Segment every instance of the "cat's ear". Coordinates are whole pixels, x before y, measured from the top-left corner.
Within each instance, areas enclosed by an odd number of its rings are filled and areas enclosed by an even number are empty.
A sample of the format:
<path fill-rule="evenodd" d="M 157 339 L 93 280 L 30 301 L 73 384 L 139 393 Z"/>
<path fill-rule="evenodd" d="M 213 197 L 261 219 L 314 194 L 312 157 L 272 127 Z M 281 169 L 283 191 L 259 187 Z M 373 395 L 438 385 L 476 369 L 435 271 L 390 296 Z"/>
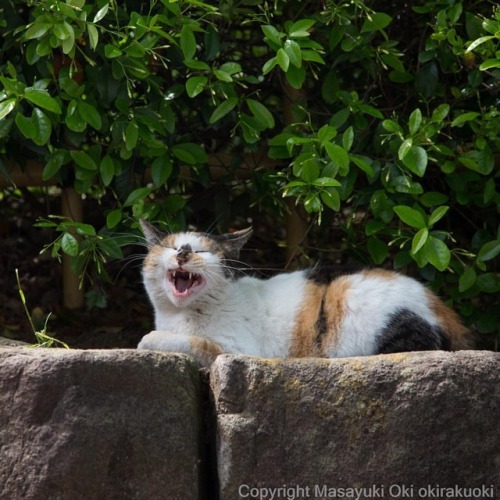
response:
<path fill-rule="evenodd" d="M 153 245 L 159 244 L 165 237 L 166 235 L 157 228 L 151 224 L 151 223 L 144 219 L 140 219 L 139 221 L 144 235 L 148 244 Z"/>
<path fill-rule="evenodd" d="M 245 229 L 217 236 L 216 239 L 223 247 L 226 255 L 235 258 L 238 256 L 241 249 L 250 238 L 252 234 L 252 228 L 250 227 Z"/>

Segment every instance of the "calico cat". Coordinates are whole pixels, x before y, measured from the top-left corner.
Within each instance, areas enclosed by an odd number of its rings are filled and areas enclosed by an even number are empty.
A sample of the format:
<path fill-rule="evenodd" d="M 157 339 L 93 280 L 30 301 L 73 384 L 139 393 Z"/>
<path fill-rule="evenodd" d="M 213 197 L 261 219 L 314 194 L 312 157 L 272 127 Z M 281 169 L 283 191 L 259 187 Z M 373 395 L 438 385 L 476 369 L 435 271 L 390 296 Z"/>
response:
<path fill-rule="evenodd" d="M 248 276 L 236 277 L 234 271 L 241 248 L 251 236 L 251 228 L 221 235 L 192 232 L 165 235 L 145 220 L 140 222 L 150 249 L 143 266 L 144 284 L 155 311 L 155 329 L 140 341 L 138 348 L 189 353 L 203 366 L 209 366 L 220 353 L 244 354 L 265 357 L 345 357 L 420 350 L 453 350 L 470 348 L 469 334 L 454 312 L 415 279 L 382 269 L 368 269 L 342 274 L 316 268 L 281 274 L 266 280 Z"/>

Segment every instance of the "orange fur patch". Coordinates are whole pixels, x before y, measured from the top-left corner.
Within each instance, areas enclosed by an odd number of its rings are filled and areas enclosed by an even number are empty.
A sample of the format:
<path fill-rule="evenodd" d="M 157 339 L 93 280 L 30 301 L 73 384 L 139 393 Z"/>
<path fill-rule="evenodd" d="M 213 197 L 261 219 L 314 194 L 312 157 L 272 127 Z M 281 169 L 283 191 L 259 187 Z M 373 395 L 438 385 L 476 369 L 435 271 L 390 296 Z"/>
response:
<path fill-rule="evenodd" d="M 315 340 L 317 335 L 316 324 L 320 310 L 322 301 L 326 286 L 312 283 L 306 283 L 303 304 L 296 319 L 296 325 L 293 332 L 289 352 L 289 357 L 297 357 L 318 356 L 319 354 Z"/>
<path fill-rule="evenodd" d="M 367 277 L 376 277 L 381 278 L 387 280 L 391 280 L 397 277 L 397 274 L 393 271 L 388 270 L 381 268 L 372 268 L 374 269 L 370 269 L 364 270 L 360 273 Z"/>
<path fill-rule="evenodd" d="M 204 366 L 209 366 L 216 359 L 218 355 L 223 354 L 223 350 L 221 349 L 219 345 L 207 339 L 204 339 L 200 337 L 189 337 L 189 343 L 191 351 L 195 358 L 199 360 Z"/>
<path fill-rule="evenodd" d="M 333 280 L 329 285 L 319 285 L 315 283 L 306 283 L 303 305 L 296 319 L 296 326 L 293 332 L 288 357 L 328 357 L 328 351 L 338 343 L 340 329 L 345 313 L 345 297 L 350 285 L 349 279 L 346 275 Z"/>
<path fill-rule="evenodd" d="M 351 285 L 349 276 L 342 276 L 331 282 L 328 286 L 326 295 L 325 308 L 328 328 L 327 331 L 327 336 L 325 339 L 325 353 L 329 349 L 336 346 L 339 341 L 340 329 L 345 316 L 346 310 L 345 306 L 346 302 L 346 297 Z"/>
<path fill-rule="evenodd" d="M 426 289 L 426 294 L 429 301 L 429 306 L 433 313 L 435 314 L 441 328 L 450 341 L 452 350 L 462 350 L 471 349 L 473 346 L 472 338 L 470 332 L 461 322 L 458 315 L 451 309 L 447 306 L 434 294 L 430 291 Z"/>
<path fill-rule="evenodd" d="M 162 247 L 158 245 L 154 245 L 156 246 L 152 247 L 146 256 L 144 261 L 144 265 L 145 269 L 151 270 L 152 269 L 158 265 L 157 258 L 161 255 L 163 251 L 163 247 Z"/>

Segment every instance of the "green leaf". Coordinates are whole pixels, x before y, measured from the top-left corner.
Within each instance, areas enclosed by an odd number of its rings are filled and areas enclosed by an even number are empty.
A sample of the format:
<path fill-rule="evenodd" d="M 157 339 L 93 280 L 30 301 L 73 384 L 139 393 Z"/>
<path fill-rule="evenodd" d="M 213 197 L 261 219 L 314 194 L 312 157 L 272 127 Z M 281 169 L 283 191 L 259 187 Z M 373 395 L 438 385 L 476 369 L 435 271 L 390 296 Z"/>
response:
<path fill-rule="evenodd" d="M 139 127 L 135 121 L 130 121 L 127 125 L 124 135 L 125 144 L 128 151 L 132 151 L 136 146 L 138 141 L 139 135 Z"/>
<path fill-rule="evenodd" d="M 330 143 L 325 143 L 325 149 L 327 154 L 331 160 L 339 169 L 345 176 L 349 169 L 349 165 L 350 161 L 349 156 L 346 150 L 340 146 L 336 144 Z"/>
<path fill-rule="evenodd" d="M 277 61 L 281 69 L 285 72 L 287 72 L 289 67 L 290 62 L 290 58 L 289 57 L 283 48 L 280 48 L 277 53 Z"/>
<path fill-rule="evenodd" d="M 468 112 L 462 114 L 458 116 L 452 121 L 451 125 L 452 127 L 457 126 L 464 123 L 468 121 L 471 121 L 475 119 L 480 116 L 480 113 L 476 112 Z"/>
<path fill-rule="evenodd" d="M 109 9 L 109 3 L 106 3 L 101 9 L 100 8 L 94 17 L 93 22 L 93 23 L 97 23 L 105 17 Z"/>
<path fill-rule="evenodd" d="M 448 196 L 442 193 L 429 191 L 425 193 L 420 196 L 419 200 L 421 204 L 427 207 L 431 207 L 441 205 L 445 203 L 449 200 Z"/>
<path fill-rule="evenodd" d="M 181 143 L 174 146 L 173 145 L 172 152 L 179 160 L 192 165 L 205 163 L 209 160 L 204 150 L 200 145 L 192 143 Z"/>
<path fill-rule="evenodd" d="M 138 201 L 146 198 L 151 194 L 152 188 L 142 187 L 134 190 L 129 194 L 124 204 L 124 207 L 131 206 Z"/>
<path fill-rule="evenodd" d="M 260 130 L 261 126 L 257 120 L 253 117 L 244 113 L 241 113 L 239 125 L 240 124 L 243 134 L 243 138 L 247 143 L 252 144 L 260 140 Z"/>
<path fill-rule="evenodd" d="M 220 70 L 221 70 L 231 75 L 234 75 L 238 73 L 242 72 L 242 68 L 241 64 L 234 62 L 230 61 L 225 63 L 220 66 Z"/>
<path fill-rule="evenodd" d="M 292 40 L 286 40 L 284 46 L 284 50 L 288 56 L 290 60 L 291 64 L 292 64 L 296 67 L 300 68 L 302 64 L 302 56 L 301 49 L 298 43 Z"/>
<path fill-rule="evenodd" d="M 304 199 L 304 207 L 307 213 L 311 214 L 312 213 L 316 213 L 321 212 L 322 208 L 322 204 L 321 203 L 320 198 L 317 194 L 313 193 L 308 193 Z"/>
<path fill-rule="evenodd" d="M 123 214 L 121 209 L 116 209 L 109 212 L 106 217 L 106 224 L 108 228 L 108 229 L 112 229 L 118 225 L 122 219 Z"/>
<path fill-rule="evenodd" d="M 16 104 L 16 100 L 15 98 L 11 98 L 4 101 L 0 102 L 0 119 L 2 119 L 6 116 L 15 108 Z"/>
<path fill-rule="evenodd" d="M 26 117 L 21 113 L 19 111 L 16 115 L 15 120 L 16 125 L 21 132 L 26 138 L 31 139 L 35 136 L 36 132 L 36 128 L 31 118 Z"/>
<path fill-rule="evenodd" d="M 79 246 L 78 242 L 74 236 L 69 233 L 64 233 L 61 239 L 61 247 L 64 252 L 68 255 L 74 257 L 78 256 L 79 250 Z"/>
<path fill-rule="evenodd" d="M 270 41 L 279 46 L 281 45 L 281 36 L 277 29 L 274 26 L 270 25 L 262 25 L 261 28 L 264 34 Z"/>
<path fill-rule="evenodd" d="M 84 101 L 79 100 L 77 104 L 78 111 L 82 119 L 96 130 L 100 130 L 102 126 L 102 120 L 100 115 L 96 108 L 90 104 Z"/>
<path fill-rule="evenodd" d="M 390 24 L 392 20 L 392 17 L 382 12 L 376 12 L 366 19 L 361 29 L 361 33 L 369 32 L 378 30 L 382 30 Z"/>
<path fill-rule="evenodd" d="M 411 136 L 414 136 L 418 131 L 422 122 L 422 114 L 419 108 L 416 108 L 411 114 L 409 118 L 409 131 Z"/>
<path fill-rule="evenodd" d="M 299 68 L 291 65 L 286 73 L 286 78 L 291 87 L 297 89 L 301 89 L 305 79 L 306 75 L 306 71 L 303 66 Z"/>
<path fill-rule="evenodd" d="M 388 248 L 386 244 L 376 236 L 373 236 L 368 239 L 367 245 L 369 253 L 374 263 L 378 265 L 382 264 L 386 258 L 388 254 Z"/>
<path fill-rule="evenodd" d="M 264 105 L 257 101 L 249 98 L 246 102 L 251 112 L 260 123 L 267 128 L 274 128 L 275 124 L 274 118 L 270 111 Z"/>
<path fill-rule="evenodd" d="M 202 92 L 205 88 L 208 82 L 208 78 L 204 76 L 196 76 L 189 78 L 186 82 L 186 89 L 189 97 L 193 98 Z"/>
<path fill-rule="evenodd" d="M 39 38 L 46 34 L 48 30 L 52 28 L 53 24 L 49 23 L 37 22 L 35 21 L 27 30 L 24 35 L 25 38 L 29 40 Z"/>
<path fill-rule="evenodd" d="M 97 166 L 93 159 L 89 155 L 83 151 L 75 150 L 71 150 L 70 155 L 73 161 L 80 167 L 86 170 L 93 171 L 97 171 Z"/>
<path fill-rule="evenodd" d="M 413 238 L 412 243 L 412 254 L 415 255 L 424 245 L 427 241 L 429 234 L 428 229 L 426 228 L 422 228 L 417 232 Z"/>
<path fill-rule="evenodd" d="M 480 64 L 479 69 L 481 71 L 485 71 L 494 68 L 500 68 L 500 59 L 496 58 L 494 59 L 488 59 L 484 61 Z"/>
<path fill-rule="evenodd" d="M 210 124 L 214 124 L 225 116 L 235 108 L 238 103 L 238 98 L 234 97 L 231 97 L 219 104 L 210 117 L 209 122 Z"/>
<path fill-rule="evenodd" d="M 321 64 L 325 64 L 325 61 L 319 53 L 315 50 L 309 50 L 305 49 L 301 51 L 302 57 L 303 60 L 311 62 L 315 62 Z"/>
<path fill-rule="evenodd" d="M 426 151 L 422 147 L 418 146 L 411 146 L 404 154 L 403 160 L 403 164 L 410 170 L 416 174 L 421 177 L 425 174 L 428 162 L 428 157 Z"/>
<path fill-rule="evenodd" d="M 88 25 L 87 23 L 87 29 L 89 40 L 91 50 L 95 50 L 98 44 L 99 40 L 99 33 L 97 29 L 94 25 L 89 23 Z"/>
<path fill-rule="evenodd" d="M 323 190 L 320 195 L 323 202 L 331 209 L 337 212 L 340 210 L 341 203 L 340 198 L 340 194 L 339 196 L 338 190 L 333 187 L 330 187 Z"/>
<path fill-rule="evenodd" d="M 166 154 L 155 159 L 151 167 L 151 174 L 153 182 L 157 187 L 164 185 L 170 176 L 172 172 L 173 168 L 171 160 L 169 156 Z"/>
<path fill-rule="evenodd" d="M 273 57 L 267 61 L 266 62 L 263 66 L 262 69 L 262 74 L 265 75 L 267 74 L 278 64 L 277 57 Z"/>
<path fill-rule="evenodd" d="M 230 83 L 230 82 L 234 81 L 233 80 L 232 76 L 228 73 L 222 70 L 218 69 L 214 69 L 213 72 L 214 75 L 218 80 Z"/>
<path fill-rule="evenodd" d="M 122 51 L 117 47 L 111 44 L 106 44 L 104 48 L 105 58 L 110 59 L 116 58 L 122 55 Z"/>
<path fill-rule="evenodd" d="M 312 158 L 303 162 L 301 165 L 301 176 L 304 181 L 308 183 L 312 183 L 314 181 L 318 178 L 320 172 L 320 168 L 317 160 Z"/>
<path fill-rule="evenodd" d="M 413 138 L 407 138 L 407 139 L 403 141 L 403 142 L 399 148 L 398 152 L 398 156 L 399 160 L 403 160 L 406 155 L 409 151 L 412 146 L 413 142 Z"/>
<path fill-rule="evenodd" d="M 319 187 L 340 187 L 341 183 L 335 179 L 331 177 L 319 177 L 313 181 L 312 184 Z"/>
<path fill-rule="evenodd" d="M 437 123 L 441 123 L 448 116 L 450 109 L 450 105 L 448 104 L 441 104 L 435 109 L 434 110 L 431 117 L 431 121 Z"/>
<path fill-rule="evenodd" d="M 500 278 L 496 274 L 492 273 L 484 273 L 486 274 L 479 275 L 477 279 L 477 284 L 480 290 L 485 293 L 497 293 L 500 289 Z"/>
<path fill-rule="evenodd" d="M 31 139 L 38 145 L 41 146 L 45 144 L 49 141 L 51 135 L 52 129 L 52 125 L 50 120 L 40 108 L 34 108 L 32 118 L 32 122 L 35 128 L 35 132 Z"/>
<path fill-rule="evenodd" d="M 460 276 L 459 281 L 459 292 L 462 293 L 469 289 L 476 283 L 477 275 L 473 267 L 465 269 L 464 273 Z"/>
<path fill-rule="evenodd" d="M 70 31 L 67 26 L 69 26 L 67 22 L 60 22 L 53 25 L 53 29 L 52 31 L 55 36 L 60 40 L 62 41 L 68 39 L 70 36 Z"/>
<path fill-rule="evenodd" d="M 444 217 L 447 212 L 448 212 L 449 208 L 448 206 L 442 206 L 437 208 L 436 208 L 429 217 L 428 226 L 431 227 L 441 219 Z"/>
<path fill-rule="evenodd" d="M 402 133 L 402 129 L 401 127 L 396 121 L 387 119 L 382 121 L 382 125 L 385 130 L 392 133 Z"/>
<path fill-rule="evenodd" d="M 191 26 L 188 24 L 184 24 L 181 30 L 180 37 L 180 46 L 185 59 L 188 60 L 192 60 L 196 52 L 196 39 Z"/>
<path fill-rule="evenodd" d="M 437 270 L 442 271 L 446 270 L 449 264 L 451 256 L 450 250 L 444 242 L 437 238 L 433 236 L 429 236 L 429 237 L 423 248 L 424 254 L 427 259 Z"/>
<path fill-rule="evenodd" d="M 386 227 L 386 225 L 384 222 L 376 220 L 369 220 L 365 226 L 365 233 L 367 236 L 371 236 L 377 233 Z"/>
<path fill-rule="evenodd" d="M 350 127 L 346 129 L 342 137 L 342 144 L 345 150 L 348 151 L 351 149 L 354 139 L 354 131 L 352 126 L 350 126 Z"/>
<path fill-rule="evenodd" d="M 113 159 L 109 155 L 105 155 L 101 161 L 100 166 L 100 173 L 104 186 L 108 186 L 110 185 L 115 173 L 115 167 Z"/>
<path fill-rule="evenodd" d="M 325 125 L 324 125 L 318 130 L 317 137 L 321 145 L 323 146 L 328 142 L 335 138 L 337 134 L 337 129 L 327 124 Z"/>
<path fill-rule="evenodd" d="M 365 156 L 361 155 L 352 154 L 349 156 L 351 161 L 359 168 L 371 177 L 375 176 L 375 172 L 371 164 L 371 159 Z"/>
<path fill-rule="evenodd" d="M 65 26 L 67 30 L 68 34 L 68 37 L 63 40 L 61 45 L 64 54 L 69 54 L 74 50 L 75 44 L 75 36 L 73 27 L 66 22 L 65 21 Z"/>
<path fill-rule="evenodd" d="M 59 171 L 64 161 L 65 152 L 59 150 L 54 153 L 49 159 L 45 165 L 42 174 L 42 180 L 46 181 L 54 177 Z"/>
<path fill-rule="evenodd" d="M 62 111 L 58 102 L 48 94 L 48 92 L 44 90 L 34 89 L 30 89 L 22 96 L 37 106 L 60 115 Z"/>
<path fill-rule="evenodd" d="M 498 256 L 500 252 L 500 240 L 495 240 L 488 242 L 482 246 L 477 256 L 477 260 L 483 262 L 491 260 Z"/>
<path fill-rule="evenodd" d="M 316 21 L 311 19 L 302 19 L 293 23 L 289 30 L 289 37 L 300 38 L 308 37 L 310 34 L 308 30 L 314 25 Z"/>
<path fill-rule="evenodd" d="M 397 214 L 401 221 L 410 226 L 419 229 L 425 228 L 427 225 L 423 215 L 418 211 L 410 207 L 403 205 L 398 205 L 400 206 L 395 206 L 393 210 Z"/>
<path fill-rule="evenodd" d="M 75 222 L 72 224 L 74 224 L 76 231 L 77 234 L 80 235 L 95 236 L 96 234 L 95 228 L 91 225 L 90 224 L 80 223 Z"/>
<path fill-rule="evenodd" d="M 192 60 L 185 60 L 184 63 L 185 66 L 191 69 L 203 71 L 208 71 L 211 69 L 209 65 L 203 61 L 191 59 Z"/>
<path fill-rule="evenodd" d="M 483 36 L 473 41 L 468 47 L 466 51 L 466 52 L 470 52 L 472 51 L 480 45 L 490 40 L 492 40 L 496 38 L 496 36 L 492 35 L 486 35 L 488 36 Z"/>

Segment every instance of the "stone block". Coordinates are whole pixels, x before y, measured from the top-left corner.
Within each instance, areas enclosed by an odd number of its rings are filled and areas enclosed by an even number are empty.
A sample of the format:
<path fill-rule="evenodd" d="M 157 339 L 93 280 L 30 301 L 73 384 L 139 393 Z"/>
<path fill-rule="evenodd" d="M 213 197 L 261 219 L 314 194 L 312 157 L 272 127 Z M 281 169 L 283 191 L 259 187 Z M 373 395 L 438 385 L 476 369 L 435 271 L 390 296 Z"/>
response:
<path fill-rule="evenodd" d="M 437 352 L 400 354 L 342 359 L 266 360 L 252 357 L 220 356 L 212 366 L 211 381 L 217 417 L 217 452 L 220 500 L 235 500 L 241 498 L 355 498 L 461 498 L 465 492 L 474 494 L 468 498 L 500 498 L 497 488 L 500 484 L 500 354 L 491 352 L 464 351 L 453 353 Z"/>
<path fill-rule="evenodd" d="M 132 350 L 80 351 L 57 349 L 0 349 L 0 497 L 6 499 L 63 500 L 198 499 L 200 494 L 200 459 L 202 402 L 199 372 L 186 356 Z"/>

